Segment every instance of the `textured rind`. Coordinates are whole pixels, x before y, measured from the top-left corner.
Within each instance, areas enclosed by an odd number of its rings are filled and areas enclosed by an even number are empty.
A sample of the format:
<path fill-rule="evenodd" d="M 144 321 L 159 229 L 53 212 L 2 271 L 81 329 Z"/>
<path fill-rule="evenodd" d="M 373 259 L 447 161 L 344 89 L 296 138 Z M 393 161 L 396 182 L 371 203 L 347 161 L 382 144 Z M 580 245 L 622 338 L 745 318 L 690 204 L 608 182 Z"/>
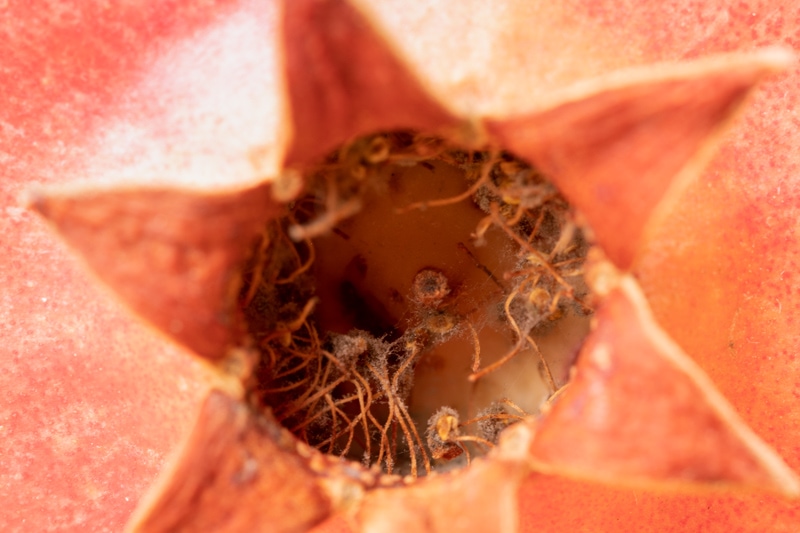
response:
<path fill-rule="evenodd" d="M 158 337 L 103 291 L 41 218 L 21 207 L 19 195 L 36 184 L 58 184 L 83 178 L 97 147 L 89 146 L 100 125 L 126 116 L 126 124 L 144 102 L 130 95 L 156 50 L 170 49 L 232 13 L 231 2 L 135 2 L 116 4 L 90 1 L 50 4 L 8 2 L 3 8 L 1 31 L 5 44 L 0 75 L 3 104 L 0 108 L 0 347 L 2 401 L 0 405 L 0 531 L 120 531 L 173 448 L 190 428 L 192 413 L 207 389 L 202 368 L 184 351 Z M 119 151 L 107 160 L 114 164 L 131 161 Z M 120 100 L 130 105 L 121 111 Z"/>
<path fill-rule="evenodd" d="M 795 111 L 800 105 L 800 70 L 794 69 L 764 84 L 702 177 L 691 185 L 645 245 L 634 269 L 660 325 L 697 361 L 752 428 L 777 449 L 791 467 L 800 469 L 800 426 L 797 422 L 800 375 L 800 318 L 797 287 L 800 246 L 796 230 L 800 203 L 800 182 L 797 178 L 800 158 L 800 130 Z M 563 5 L 561 11 L 573 30 L 600 33 L 605 43 L 617 42 L 598 51 L 631 65 L 778 44 L 800 49 L 800 29 L 797 3 L 791 0 L 753 0 L 734 3 L 672 0 L 665 2 L 599 2 Z M 761 532 L 794 533 L 800 520 L 800 505 L 775 495 L 668 495 L 637 490 L 622 490 L 550 477 L 531 480 L 521 492 L 523 523 L 529 524 L 529 531 L 572 531 L 590 526 L 593 531 L 636 532 L 646 526 L 654 531 Z M 575 500 L 583 503 L 581 514 L 573 513 Z M 596 65 L 598 60 L 585 57 L 582 62 Z"/>
<path fill-rule="evenodd" d="M 30 216 L 16 214 L 13 197 L 22 182 L 33 179 L 72 179 L 61 165 L 64 151 L 74 155 L 87 123 L 79 114 L 88 108 L 113 115 L 107 98 L 96 98 L 98 91 L 111 96 L 129 91 L 130 77 L 116 75 L 135 61 L 137 49 L 171 46 L 173 3 L 159 11 L 130 3 L 130 11 L 94 13 L 88 2 L 72 9 L 70 21 L 26 3 L 11 19 L 26 31 L 11 34 L 11 43 L 40 61 L 20 60 L 25 69 L 4 71 L 24 112 L 4 116 L 21 134 L 3 149 L 26 160 L 23 173 L 3 175 L 6 211 L 3 235 L 11 250 L 2 266 L 16 309 L 5 303 L 7 338 L 17 340 L 3 354 L 10 367 L 9 406 L 20 405 L 27 422 L 3 426 L 17 430 L 7 442 L 16 453 L 12 472 L 6 474 L 3 495 L 9 502 L 0 521 L 13 529 L 23 519 L 55 527 L 117 528 L 133 503 L 122 503 L 121 495 L 134 497 L 158 459 L 137 468 L 145 452 L 157 457 L 175 432 L 168 427 L 181 419 L 179 407 L 189 401 L 169 382 L 191 375 L 164 344 L 151 340 L 97 293 Z M 692 227 L 691 231 L 666 229 L 652 245 L 640 272 L 660 320 L 702 362 L 760 433 L 766 433 L 797 464 L 794 442 L 796 391 L 785 383 L 796 381 L 796 336 L 791 275 L 796 247 L 789 221 L 797 219 L 793 174 L 797 136 L 788 111 L 797 92 L 795 75 L 790 83 L 770 84 L 735 141 L 723 152 L 726 162 L 694 188 L 667 227 Z M 566 4 L 552 12 L 534 4 L 503 10 L 504 35 L 512 44 L 533 32 L 528 17 L 517 15 L 522 32 L 507 28 L 515 13 L 531 13 L 548 22 L 551 48 L 560 55 L 514 51 L 515 45 L 497 46 L 497 57 L 543 57 L 542 70 L 570 70 L 577 77 L 619 65 L 761 44 L 778 39 L 799 45 L 792 2 L 744 2 L 735 6 L 681 1 L 656 4 L 594 3 L 590 6 Z M 658 496 L 547 477 L 533 479 L 523 493 L 524 523 L 538 530 L 577 530 L 591 523 L 594 530 L 640 530 L 645 523 L 662 530 L 793 531 L 797 520 L 797 506 L 771 497 Z M 506 93 L 495 98 L 509 103 L 508 91 L 526 99 L 526 85 L 508 82 L 516 74 L 537 69 L 505 68 L 501 61 L 473 61 L 480 88 L 501 87 Z M 440 2 L 435 12 L 470 40 L 451 39 L 448 45 L 466 52 L 486 44 L 470 30 L 470 20 L 477 26 L 474 8 L 449 9 Z M 44 427 L 86 443 L 82 457 L 58 452 L 51 462 Z M 148 385 L 131 386 L 125 381 L 143 367 L 107 363 L 110 354 L 167 365 L 145 373 Z M 116 447 L 130 435 L 143 434 L 127 421 L 149 418 L 152 433 L 123 453 L 95 452 L 96 445 Z M 407 39 L 421 42 L 441 36 L 441 27 L 414 26 Z M 116 489 L 99 498 L 89 492 L 67 490 L 85 481 Z M 723 255 L 744 228 L 749 236 L 734 255 Z M 600 43 L 574 53 L 575 35 Z M 181 23 L 192 29 L 198 4 L 191 2 L 192 16 L 179 15 Z M 225 10 L 204 5 L 206 18 L 225 18 Z M 83 428 L 80 432 L 58 423 L 66 416 Z M 727 357 L 731 329 L 738 357 Z M 91 412 L 97 407 L 102 426 L 91 424 Z M 76 342 L 74 331 L 81 331 L 85 341 Z M 23 448 L 31 453 L 24 461 L 19 453 Z M 550 76 L 538 88 L 555 83 Z M 686 308 L 706 310 L 700 316 Z"/>

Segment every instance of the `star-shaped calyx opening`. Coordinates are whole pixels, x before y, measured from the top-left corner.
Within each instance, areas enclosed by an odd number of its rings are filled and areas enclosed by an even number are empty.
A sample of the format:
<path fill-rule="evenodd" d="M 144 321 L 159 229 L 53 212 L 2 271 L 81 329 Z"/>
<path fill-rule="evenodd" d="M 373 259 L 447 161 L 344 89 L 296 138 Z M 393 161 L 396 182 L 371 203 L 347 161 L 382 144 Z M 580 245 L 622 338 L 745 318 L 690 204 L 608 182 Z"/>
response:
<path fill-rule="evenodd" d="M 140 316 L 214 366 L 220 381 L 201 408 L 193 432 L 131 522 L 133 531 L 189 529 L 243 531 L 268 522 L 275 531 L 303 531 L 339 510 L 365 529 L 379 521 L 401 530 L 451 531 L 469 515 L 469 528 L 505 530 L 515 527 L 515 491 L 522 478 L 535 470 L 619 483 L 684 487 L 697 483 L 761 487 L 797 494 L 795 475 L 748 429 L 704 375 L 655 322 L 631 270 L 643 242 L 707 158 L 716 138 L 760 78 L 790 61 L 784 52 L 773 50 L 624 72 L 569 88 L 511 117 L 464 116 L 414 73 L 363 13 L 344 1 L 296 0 L 284 3 L 279 48 L 283 51 L 284 119 L 280 146 L 249 152 L 254 169 L 279 152 L 280 170 L 266 175 L 262 186 L 210 193 L 140 188 L 51 192 L 34 196 L 32 206 L 52 221 L 100 277 Z"/>

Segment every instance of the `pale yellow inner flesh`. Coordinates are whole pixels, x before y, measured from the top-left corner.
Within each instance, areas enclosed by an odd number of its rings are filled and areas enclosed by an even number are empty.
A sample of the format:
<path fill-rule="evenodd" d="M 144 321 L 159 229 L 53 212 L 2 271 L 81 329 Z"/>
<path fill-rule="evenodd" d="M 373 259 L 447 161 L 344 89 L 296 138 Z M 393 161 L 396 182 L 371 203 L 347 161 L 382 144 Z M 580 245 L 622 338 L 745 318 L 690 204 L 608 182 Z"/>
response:
<path fill-rule="evenodd" d="M 483 369 L 512 350 L 518 340 L 505 315 L 503 305 L 514 283 L 504 275 L 520 267 L 519 247 L 497 226 L 488 229 L 485 246 L 476 246 L 470 236 L 486 214 L 469 199 L 449 205 L 408 210 L 402 209 L 416 202 L 452 197 L 463 193 L 469 186 L 461 170 L 438 160 L 410 166 L 390 165 L 379 169 L 362 200 L 363 206 L 358 214 L 337 224 L 334 230 L 314 239 L 316 258 L 314 265 L 318 303 L 314 315 L 319 332 L 346 333 L 361 323 L 384 324 L 399 333 L 437 317 L 438 342 L 424 352 L 417 366 L 408 410 L 423 435 L 430 416 L 442 406 L 451 406 L 465 422 L 493 402 L 506 398 L 533 415 L 553 392 L 544 376 L 540 358 L 534 350 L 526 347 L 499 369 L 478 379 L 474 384 L 469 381 L 477 348 L 472 330 L 476 331 L 480 348 L 480 365 Z M 568 310 L 563 316 L 531 332 L 558 386 L 567 382 L 569 369 L 589 328 L 589 318 Z M 445 273 L 452 291 L 435 314 L 414 301 L 411 284 L 418 271 L 431 267 Z M 462 434 L 474 434 L 475 426 L 463 428 Z M 374 316 L 359 319 L 355 314 L 366 312 Z M 351 298 L 342 300 L 343 284 Z M 352 297 L 361 304 L 354 310 Z"/>

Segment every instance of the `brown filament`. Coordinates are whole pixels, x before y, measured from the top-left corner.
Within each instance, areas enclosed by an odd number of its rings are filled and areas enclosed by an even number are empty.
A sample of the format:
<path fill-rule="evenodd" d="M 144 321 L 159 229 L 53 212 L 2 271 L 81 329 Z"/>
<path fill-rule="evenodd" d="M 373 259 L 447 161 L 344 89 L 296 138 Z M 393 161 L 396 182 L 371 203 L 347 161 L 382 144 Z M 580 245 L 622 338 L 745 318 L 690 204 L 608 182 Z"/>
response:
<path fill-rule="evenodd" d="M 546 376 L 550 390 L 551 395 L 556 392 L 557 387 L 554 379 L 548 364 L 538 346 L 534 340 L 532 339 L 530 335 L 526 335 L 526 339 L 536 353 L 545 370 Z"/>
<path fill-rule="evenodd" d="M 462 193 L 452 197 L 441 199 L 416 202 L 405 207 L 397 209 L 396 213 L 401 214 L 416 209 L 425 209 L 431 207 L 438 207 L 450 205 L 460 202 L 469 198 L 475 194 L 480 188 L 488 183 L 492 168 L 496 162 L 497 154 L 493 152 L 490 157 L 489 161 L 484 164 L 480 177 L 475 183 Z"/>

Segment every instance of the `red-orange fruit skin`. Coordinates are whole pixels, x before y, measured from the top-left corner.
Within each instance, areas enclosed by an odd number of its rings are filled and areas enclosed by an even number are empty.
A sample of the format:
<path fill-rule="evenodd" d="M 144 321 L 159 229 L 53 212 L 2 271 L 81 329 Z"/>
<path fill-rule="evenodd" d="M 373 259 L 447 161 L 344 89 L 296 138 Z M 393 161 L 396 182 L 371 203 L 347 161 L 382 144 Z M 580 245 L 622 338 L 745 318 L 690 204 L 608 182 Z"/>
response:
<path fill-rule="evenodd" d="M 0 410 L 0 531 L 119 531 L 190 421 L 205 387 L 200 372 L 188 355 L 151 333 L 98 288 L 37 219 L 19 209 L 18 194 L 31 182 L 59 183 L 78 175 L 91 155 L 84 141 L 99 124 L 125 112 L 147 121 L 147 103 L 125 104 L 126 92 L 138 80 L 149 53 L 162 51 L 232 13 L 258 10 L 246 2 L 133 2 L 119 9 L 85 1 L 45 8 L 29 3 L 11 3 L 3 8 L 6 54 L 0 62 L 0 86 L 3 92 L 0 181 L 2 253 L 0 257 L 0 350 L 2 399 Z M 776 448 L 794 470 L 800 467 L 798 335 L 800 299 L 797 289 L 798 149 L 800 145 L 800 124 L 791 112 L 799 105 L 800 78 L 795 71 L 765 85 L 702 179 L 694 184 L 636 259 L 635 270 L 662 326 L 697 360 L 755 431 Z M 535 7 L 518 8 L 568 40 L 574 32 L 590 30 L 615 45 L 577 53 L 572 49 L 557 59 L 564 77 L 602 73 L 607 68 L 778 43 L 800 47 L 797 9 L 790 0 L 727 2 L 676 1 L 670 2 L 575 2 L 537 12 Z M 537 475 L 527 482 L 519 495 L 523 531 L 794 531 L 800 520 L 800 507 L 773 495 L 740 496 L 664 494 L 616 488 Z M 442 18 L 461 31 L 468 29 L 458 22 L 467 8 L 431 1 L 432 18 Z M 510 56 L 527 56 L 519 28 L 511 28 L 500 44 L 511 50 Z M 510 68 L 487 72 L 488 85 L 513 85 L 515 74 Z M 408 39 L 429 40 L 436 27 L 412 31 Z"/>

